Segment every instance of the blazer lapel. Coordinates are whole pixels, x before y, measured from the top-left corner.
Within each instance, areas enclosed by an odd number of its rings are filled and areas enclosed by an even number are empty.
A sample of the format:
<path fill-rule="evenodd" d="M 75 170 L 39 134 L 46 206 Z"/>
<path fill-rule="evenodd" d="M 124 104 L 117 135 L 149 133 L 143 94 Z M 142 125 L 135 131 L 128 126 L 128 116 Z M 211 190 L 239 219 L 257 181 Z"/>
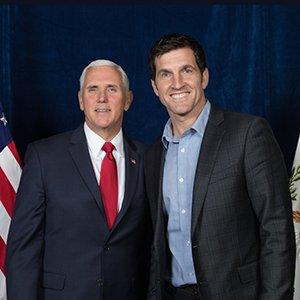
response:
<path fill-rule="evenodd" d="M 165 232 L 167 227 L 166 223 L 166 219 L 164 215 L 163 197 L 163 193 L 162 188 L 164 167 L 166 151 L 160 138 L 155 144 L 151 150 L 146 155 L 146 160 L 147 164 L 146 169 L 146 181 L 150 206 L 154 232 L 153 249 L 152 249 L 154 257 L 160 261 L 161 266 L 156 271 L 155 276 L 159 276 L 159 278 L 163 278 L 166 270 L 167 253 L 166 244 L 166 236 Z"/>
<path fill-rule="evenodd" d="M 125 190 L 124 197 L 121 209 L 117 216 L 117 218 L 113 227 L 114 229 L 123 217 L 128 209 L 133 198 L 136 190 L 136 186 L 139 180 L 138 177 L 140 168 L 141 160 L 140 155 L 136 152 L 135 147 L 129 139 L 124 135 L 123 137 L 124 141 L 125 163 Z"/>
<path fill-rule="evenodd" d="M 100 195 L 99 188 L 93 168 L 88 149 L 86 138 L 82 126 L 81 126 L 75 130 L 72 136 L 69 151 L 73 159 L 78 171 L 86 185 L 90 191 L 98 206 L 104 218 L 105 216 L 104 210 Z"/>
<path fill-rule="evenodd" d="M 157 218 L 162 211 L 163 206 L 162 204 L 163 198 L 162 193 L 163 171 L 165 159 L 165 155 L 166 151 L 162 144 L 160 138 L 154 145 L 152 149 L 146 155 L 146 164 L 147 162 L 146 170 L 146 182 L 150 204 L 151 213 L 153 222 L 154 229 L 157 222 Z"/>
<path fill-rule="evenodd" d="M 192 238 L 195 231 L 196 226 L 204 201 L 206 195 L 210 177 L 212 171 L 215 163 L 220 144 L 222 140 L 225 131 L 221 125 L 224 119 L 223 112 L 211 106 L 211 110 L 209 118 L 203 139 L 196 169 L 193 191 L 192 218 L 192 223 L 191 230 Z"/>
<path fill-rule="evenodd" d="M 160 166 L 157 169 L 157 173 L 154 178 L 159 178 L 159 180 L 155 180 L 156 184 L 157 192 L 157 207 L 155 207 L 156 211 L 155 216 L 156 214 L 156 222 L 154 238 L 154 245 L 161 250 L 158 251 L 162 254 L 161 261 L 161 270 L 164 271 L 166 270 L 166 234 L 165 234 L 167 226 L 167 221 L 164 215 L 163 191 L 163 178 L 164 166 L 165 162 L 166 150 L 164 146 L 160 142 L 160 147 L 158 151 L 156 151 L 157 158 L 157 162 L 156 166 Z"/>

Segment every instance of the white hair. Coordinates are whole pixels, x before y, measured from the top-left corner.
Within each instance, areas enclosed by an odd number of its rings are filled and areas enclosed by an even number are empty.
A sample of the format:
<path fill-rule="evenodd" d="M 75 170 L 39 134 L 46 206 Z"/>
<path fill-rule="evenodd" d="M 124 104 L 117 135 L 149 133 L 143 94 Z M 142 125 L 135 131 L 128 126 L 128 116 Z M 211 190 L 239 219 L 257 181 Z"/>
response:
<path fill-rule="evenodd" d="M 122 68 L 122 67 L 111 61 L 109 60 L 100 59 L 93 61 L 88 65 L 83 70 L 79 80 L 80 84 L 80 91 L 82 91 L 82 89 L 86 74 L 87 70 L 94 67 L 107 66 L 114 67 L 120 74 L 122 78 L 122 82 L 124 87 L 126 91 L 129 91 L 129 80 L 125 72 Z"/>

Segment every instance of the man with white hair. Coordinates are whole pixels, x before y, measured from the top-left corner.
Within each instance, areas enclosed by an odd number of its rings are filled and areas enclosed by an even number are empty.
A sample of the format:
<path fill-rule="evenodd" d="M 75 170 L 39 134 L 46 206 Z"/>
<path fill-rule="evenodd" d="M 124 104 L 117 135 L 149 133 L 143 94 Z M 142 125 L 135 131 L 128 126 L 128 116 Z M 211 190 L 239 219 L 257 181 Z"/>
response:
<path fill-rule="evenodd" d="M 84 69 L 80 78 L 79 105 L 85 116 L 85 122 L 75 130 L 29 144 L 25 157 L 25 164 L 16 200 L 15 208 L 8 239 L 6 264 L 7 278 L 7 291 L 9 300 L 77 300 L 107 300 L 121 299 L 136 300 L 144 299 L 147 285 L 149 243 L 148 224 L 148 209 L 144 193 L 142 156 L 144 149 L 143 145 L 128 138 L 122 132 L 123 112 L 128 110 L 132 102 L 132 93 L 129 89 L 129 82 L 126 74 L 120 66 L 108 60 L 95 60 Z"/>

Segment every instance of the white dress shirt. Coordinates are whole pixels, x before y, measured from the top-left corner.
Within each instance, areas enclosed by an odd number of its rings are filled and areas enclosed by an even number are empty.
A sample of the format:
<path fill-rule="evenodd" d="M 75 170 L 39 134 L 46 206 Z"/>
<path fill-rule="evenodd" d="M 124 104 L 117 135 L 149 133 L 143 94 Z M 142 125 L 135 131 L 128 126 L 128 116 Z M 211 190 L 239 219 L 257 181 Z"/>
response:
<path fill-rule="evenodd" d="M 122 205 L 124 196 L 125 186 L 125 157 L 124 153 L 123 134 L 121 128 L 119 132 L 110 142 L 116 147 L 113 151 L 113 155 L 116 161 L 118 177 L 118 213 L 121 209 Z M 88 148 L 97 181 L 99 184 L 100 180 L 100 173 L 102 161 L 106 153 L 102 150 L 102 147 L 106 141 L 89 128 L 85 122 L 84 125 L 84 130 L 87 140 Z"/>

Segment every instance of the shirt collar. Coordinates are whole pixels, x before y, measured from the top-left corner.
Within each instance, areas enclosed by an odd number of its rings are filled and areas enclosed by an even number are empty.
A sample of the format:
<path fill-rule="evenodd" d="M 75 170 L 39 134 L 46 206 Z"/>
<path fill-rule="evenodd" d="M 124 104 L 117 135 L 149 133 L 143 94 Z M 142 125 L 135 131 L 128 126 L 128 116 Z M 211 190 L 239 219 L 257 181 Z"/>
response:
<path fill-rule="evenodd" d="M 184 133 L 186 133 L 191 130 L 198 133 L 203 136 L 206 125 L 208 121 L 211 105 L 208 99 L 201 112 L 196 120 L 193 124 L 190 129 L 189 129 Z M 169 118 L 164 128 L 163 134 L 162 137 L 162 142 L 165 148 L 167 148 L 169 142 L 178 142 L 180 138 L 175 137 L 173 136 L 171 119 Z"/>
<path fill-rule="evenodd" d="M 84 131 L 87 139 L 87 143 L 89 148 L 91 152 L 94 157 L 98 157 L 100 156 L 102 147 L 106 141 L 92 130 L 91 130 L 85 122 L 84 125 Z M 122 128 L 121 128 L 117 135 L 110 141 L 115 147 L 115 151 L 122 157 L 124 157 L 124 150 L 123 137 Z"/>

